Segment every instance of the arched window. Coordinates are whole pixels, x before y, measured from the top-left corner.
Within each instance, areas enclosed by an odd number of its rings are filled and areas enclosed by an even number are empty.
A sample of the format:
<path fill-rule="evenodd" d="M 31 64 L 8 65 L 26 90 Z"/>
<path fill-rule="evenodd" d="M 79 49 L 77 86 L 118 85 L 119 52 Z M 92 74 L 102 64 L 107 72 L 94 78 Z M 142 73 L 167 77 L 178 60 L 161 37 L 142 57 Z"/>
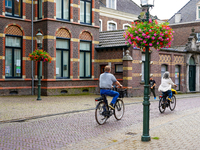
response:
<path fill-rule="evenodd" d="M 107 24 L 107 30 L 110 31 L 117 30 L 117 23 L 113 21 L 108 21 Z"/>
<path fill-rule="evenodd" d="M 69 78 L 70 76 L 70 34 L 67 29 L 62 28 L 58 30 L 56 34 L 56 78 Z"/>
<path fill-rule="evenodd" d="M 189 65 L 195 65 L 195 60 L 192 56 L 189 61 Z"/>
<path fill-rule="evenodd" d="M 89 32 L 83 32 L 80 36 L 80 55 L 79 70 L 79 74 L 80 78 L 91 78 L 91 72 L 92 68 L 91 70 L 92 64 L 91 65 L 92 61 L 92 38 Z"/>
<path fill-rule="evenodd" d="M 12 25 L 13 26 L 9 26 L 6 30 L 5 43 L 5 77 L 8 78 L 21 78 L 22 76 L 22 38 L 23 34 L 20 28 L 16 26 Z"/>

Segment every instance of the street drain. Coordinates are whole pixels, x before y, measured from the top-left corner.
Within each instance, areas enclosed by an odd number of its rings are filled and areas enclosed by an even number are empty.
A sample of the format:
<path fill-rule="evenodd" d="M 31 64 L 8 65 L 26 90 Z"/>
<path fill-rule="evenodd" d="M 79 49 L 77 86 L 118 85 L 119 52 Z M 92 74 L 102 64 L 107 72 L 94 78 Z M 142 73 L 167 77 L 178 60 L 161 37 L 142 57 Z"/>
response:
<path fill-rule="evenodd" d="M 137 134 L 138 133 L 128 132 L 127 131 L 126 135 L 132 135 L 133 136 Z"/>

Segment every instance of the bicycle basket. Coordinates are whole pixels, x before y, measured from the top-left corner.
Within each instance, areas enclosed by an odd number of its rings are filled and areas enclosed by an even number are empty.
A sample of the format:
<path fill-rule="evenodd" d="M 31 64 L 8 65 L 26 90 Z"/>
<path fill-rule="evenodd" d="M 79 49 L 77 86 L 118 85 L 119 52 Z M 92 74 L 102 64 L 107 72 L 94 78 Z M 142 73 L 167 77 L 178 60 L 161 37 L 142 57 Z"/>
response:
<path fill-rule="evenodd" d="M 127 89 L 123 90 L 118 90 L 119 94 L 119 98 L 124 98 L 125 95 L 126 97 L 127 93 Z"/>

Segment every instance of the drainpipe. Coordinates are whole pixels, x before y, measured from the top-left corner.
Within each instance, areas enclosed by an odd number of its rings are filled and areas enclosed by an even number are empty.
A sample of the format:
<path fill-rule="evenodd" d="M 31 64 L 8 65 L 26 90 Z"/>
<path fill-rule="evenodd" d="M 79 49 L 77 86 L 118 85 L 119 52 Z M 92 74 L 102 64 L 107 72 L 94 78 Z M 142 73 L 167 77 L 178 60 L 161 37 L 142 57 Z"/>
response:
<path fill-rule="evenodd" d="M 31 23 L 31 28 L 32 36 L 31 34 L 32 38 L 32 42 L 31 40 L 32 43 L 31 46 L 32 44 L 31 49 L 32 47 L 32 53 L 33 51 L 33 0 L 32 1 L 32 10 Z M 31 62 L 32 68 L 31 66 L 32 70 L 32 95 L 34 95 L 34 81 L 33 68 L 33 61 Z"/>

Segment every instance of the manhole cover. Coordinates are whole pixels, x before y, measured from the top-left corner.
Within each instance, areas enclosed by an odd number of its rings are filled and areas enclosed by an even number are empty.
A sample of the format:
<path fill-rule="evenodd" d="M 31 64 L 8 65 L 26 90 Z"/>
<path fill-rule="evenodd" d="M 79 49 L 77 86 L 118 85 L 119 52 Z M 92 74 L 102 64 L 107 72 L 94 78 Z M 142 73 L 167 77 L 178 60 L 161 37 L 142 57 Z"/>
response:
<path fill-rule="evenodd" d="M 137 134 L 138 133 L 128 132 L 127 131 L 126 135 L 132 135 L 133 136 Z"/>

